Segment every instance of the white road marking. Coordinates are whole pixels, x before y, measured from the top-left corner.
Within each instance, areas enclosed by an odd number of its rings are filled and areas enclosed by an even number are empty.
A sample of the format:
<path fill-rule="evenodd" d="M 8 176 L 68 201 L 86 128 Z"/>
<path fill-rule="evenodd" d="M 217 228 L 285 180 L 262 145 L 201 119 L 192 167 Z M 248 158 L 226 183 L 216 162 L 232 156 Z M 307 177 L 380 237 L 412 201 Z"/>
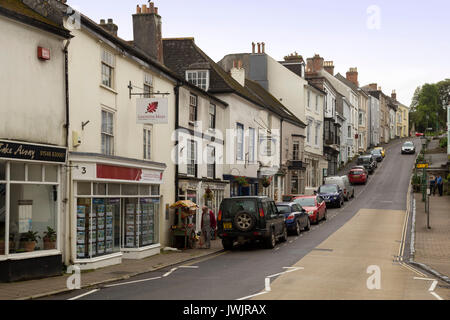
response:
<path fill-rule="evenodd" d="M 106 288 L 114 287 L 118 286 L 122 286 L 125 285 L 138 283 L 151 281 L 163 278 L 161 277 L 156 277 L 152 278 L 140 280 L 133 281 L 127 282 L 116 284 L 109 285 L 103 286 Z"/>
<path fill-rule="evenodd" d="M 92 290 L 84 294 L 68 299 L 69 300 L 71 301 L 76 300 L 78 299 L 94 293 L 98 291 L 99 291 L 99 289 L 96 289 Z"/>
<path fill-rule="evenodd" d="M 264 291 L 253 295 L 252 295 L 238 299 L 236 300 L 239 301 L 250 299 L 257 296 L 269 293 L 265 291 Z"/>
<path fill-rule="evenodd" d="M 435 297 L 436 299 L 441 300 L 445 300 L 442 298 L 437 294 L 434 291 L 438 283 L 438 281 L 434 279 L 426 278 L 424 278 L 414 277 L 415 280 L 432 281 L 434 281 L 429 289 L 429 293 Z"/>
<path fill-rule="evenodd" d="M 179 268 L 174 268 L 172 269 L 168 272 L 163 275 L 163 277 L 167 277 L 168 276 L 178 269 Z"/>
<path fill-rule="evenodd" d="M 438 281 L 433 281 L 433 282 L 430 288 L 429 289 L 430 292 L 433 292 L 435 289 L 438 283 Z"/>
<path fill-rule="evenodd" d="M 415 277 L 412 279 L 417 280 L 432 281 L 436 281 L 433 279 L 427 278 L 423 278 Z"/>
<path fill-rule="evenodd" d="M 430 294 L 431 294 L 439 300 L 443 301 L 444 299 L 439 296 L 439 295 L 434 292 L 430 292 Z"/>

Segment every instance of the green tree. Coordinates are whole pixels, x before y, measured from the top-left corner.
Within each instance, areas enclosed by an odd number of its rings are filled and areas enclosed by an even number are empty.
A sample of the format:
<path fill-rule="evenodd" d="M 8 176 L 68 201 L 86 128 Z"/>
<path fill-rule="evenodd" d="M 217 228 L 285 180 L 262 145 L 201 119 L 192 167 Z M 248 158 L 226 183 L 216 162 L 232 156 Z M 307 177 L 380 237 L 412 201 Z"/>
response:
<path fill-rule="evenodd" d="M 426 84 L 420 88 L 416 89 L 411 106 L 411 112 L 410 116 L 412 125 L 413 123 L 417 131 L 424 132 L 428 128 L 433 128 L 433 131 L 444 128 L 446 124 L 446 112 L 444 106 L 447 100 L 449 102 L 450 86 L 450 81 L 446 80 L 436 84 Z"/>

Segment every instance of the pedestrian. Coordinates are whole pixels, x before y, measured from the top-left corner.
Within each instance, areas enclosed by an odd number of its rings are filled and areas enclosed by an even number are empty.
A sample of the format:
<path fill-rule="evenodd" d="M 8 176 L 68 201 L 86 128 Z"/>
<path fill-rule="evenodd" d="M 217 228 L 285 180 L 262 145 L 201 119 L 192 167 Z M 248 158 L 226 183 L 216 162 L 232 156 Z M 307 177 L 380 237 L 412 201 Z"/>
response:
<path fill-rule="evenodd" d="M 204 248 L 206 249 L 210 249 L 211 245 L 211 236 L 212 230 L 216 230 L 216 221 L 214 213 L 206 206 L 205 205 L 202 209 L 202 219 L 201 224 L 202 234 L 204 237 Z"/>
<path fill-rule="evenodd" d="M 436 178 L 432 175 L 431 174 L 429 182 L 430 188 L 430 194 L 433 194 L 434 197 L 435 193 L 436 183 Z"/>
<path fill-rule="evenodd" d="M 436 184 L 439 192 L 439 196 L 442 197 L 443 195 L 443 180 L 441 176 L 439 175 L 436 180 Z"/>

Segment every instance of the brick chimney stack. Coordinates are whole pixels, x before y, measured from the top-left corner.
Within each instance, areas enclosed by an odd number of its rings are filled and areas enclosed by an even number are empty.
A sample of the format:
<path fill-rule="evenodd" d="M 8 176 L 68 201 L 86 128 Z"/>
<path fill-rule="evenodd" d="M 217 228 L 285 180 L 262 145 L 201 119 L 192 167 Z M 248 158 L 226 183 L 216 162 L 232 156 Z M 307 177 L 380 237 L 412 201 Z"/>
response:
<path fill-rule="evenodd" d="M 154 6 L 154 2 L 149 2 L 149 7 L 144 4 L 142 8 L 138 5 L 136 10 L 136 14 L 133 15 L 133 23 L 134 45 L 158 61 L 162 64 L 164 63 L 163 58 L 162 28 L 161 16 L 158 13 L 158 8 Z"/>
<path fill-rule="evenodd" d="M 397 100 L 397 97 L 396 90 L 393 90 L 392 95 L 391 96 L 393 100 Z"/>
<path fill-rule="evenodd" d="M 307 61 L 307 72 L 310 73 L 315 73 L 323 69 L 324 63 L 324 59 L 317 54 L 314 54 L 316 55 L 312 58 L 308 58 Z"/>
<path fill-rule="evenodd" d="M 324 64 L 324 70 L 328 72 L 329 73 L 334 76 L 334 62 L 332 61 L 325 61 Z"/>
<path fill-rule="evenodd" d="M 377 83 L 371 83 L 373 84 L 369 84 L 369 87 L 371 91 L 377 91 L 378 89 L 378 87 Z"/>
<path fill-rule="evenodd" d="M 101 19 L 100 22 L 100 26 L 117 37 L 118 33 L 118 27 L 117 25 L 113 23 L 113 19 L 108 19 L 107 23 L 106 24 L 105 19 Z"/>
<path fill-rule="evenodd" d="M 357 68 L 350 68 L 346 75 L 347 80 L 348 80 L 354 84 L 358 87 L 359 87 L 358 77 L 358 73 Z"/>

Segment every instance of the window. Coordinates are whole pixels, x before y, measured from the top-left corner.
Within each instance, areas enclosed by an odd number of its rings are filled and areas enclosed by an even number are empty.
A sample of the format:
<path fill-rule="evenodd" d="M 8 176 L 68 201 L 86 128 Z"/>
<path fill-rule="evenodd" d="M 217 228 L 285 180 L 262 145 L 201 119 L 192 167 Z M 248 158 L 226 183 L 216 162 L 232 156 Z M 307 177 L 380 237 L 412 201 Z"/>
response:
<path fill-rule="evenodd" d="M 144 159 L 147 160 L 151 160 L 151 143 L 152 139 L 151 130 L 150 128 L 144 128 L 143 131 L 143 147 Z"/>
<path fill-rule="evenodd" d="M 348 126 L 348 137 L 349 139 L 352 138 L 352 130 L 351 126 Z"/>
<path fill-rule="evenodd" d="M 363 124 L 363 115 L 360 111 L 359 116 L 359 122 L 358 122 L 361 127 Z"/>
<path fill-rule="evenodd" d="M 207 70 L 202 70 L 200 71 L 186 71 L 186 77 L 187 81 L 206 91 L 208 91 L 209 87 L 209 71 Z"/>
<path fill-rule="evenodd" d="M 215 129 L 216 125 L 216 106 L 214 104 L 210 104 L 209 111 L 209 128 L 211 129 Z"/>
<path fill-rule="evenodd" d="M 212 146 L 207 146 L 208 157 L 207 168 L 207 177 L 210 178 L 215 178 L 215 148 Z"/>
<path fill-rule="evenodd" d="M 299 194 L 299 177 L 297 172 L 293 172 L 291 178 L 291 193 L 294 194 Z"/>
<path fill-rule="evenodd" d="M 249 162 L 251 163 L 255 162 L 255 129 L 253 128 L 249 128 Z"/>
<path fill-rule="evenodd" d="M 319 97 L 320 99 L 319 95 L 316 95 L 315 104 L 315 109 L 317 113 L 319 110 Z"/>
<path fill-rule="evenodd" d="M 197 120 L 197 103 L 198 101 L 197 96 L 191 94 L 190 96 L 189 115 L 189 121 L 192 122 L 196 122 Z"/>
<path fill-rule="evenodd" d="M 143 88 L 144 94 L 145 92 L 144 98 L 151 98 L 151 97 L 153 94 L 153 78 L 151 74 L 145 73 L 144 76 L 144 83 Z"/>
<path fill-rule="evenodd" d="M 105 50 L 103 50 L 102 55 L 102 84 L 110 88 L 113 88 L 113 80 L 115 64 L 115 56 L 111 53 Z"/>
<path fill-rule="evenodd" d="M 308 89 L 307 94 L 307 107 L 310 108 L 311 97 L 311 93 Z"/>
<path fill-rule="evenodd" d="M 300 160 L 300 142 L 298 141 L 294 141 L 293 144 L 293 159 L 291 160 Z"/>
<path fill-rule="evenodd" d="M 113 123 L 114 119 L 114 115 L 113 113 L 102 110 L 102 116 L 101 139 L 101 145 L 102 151 L 101 149 L 102 154 L 109 155 L 113 155 L 114 153 L 114 127 Z"/>
<path fill-rule="evenodd" d="M 244 160 L 244 127 L 242 124 L 238 123 L 237 124 L 237 149 L 236 154 L 237 160 Z"/>
<path fill-rule="evenodd" d="M 319 140 L 320 134 L 321 124 L 316 124 L 315 131 L 315 145 L 318 146 L 319 144 Z"/>
<path fill-rule="evenodd" d="M 188 157 L 187 170 L 187 174 L 190 176 L 197 176 L 197 145 L 195 141 L 193 140 L 188 140 Z"/>
<path fill-rule="evenodd" d="M 307 132 L 307 143 L 310 144 L 311 142 L 311 131 L 312 121 L 308 121 Z"/>

